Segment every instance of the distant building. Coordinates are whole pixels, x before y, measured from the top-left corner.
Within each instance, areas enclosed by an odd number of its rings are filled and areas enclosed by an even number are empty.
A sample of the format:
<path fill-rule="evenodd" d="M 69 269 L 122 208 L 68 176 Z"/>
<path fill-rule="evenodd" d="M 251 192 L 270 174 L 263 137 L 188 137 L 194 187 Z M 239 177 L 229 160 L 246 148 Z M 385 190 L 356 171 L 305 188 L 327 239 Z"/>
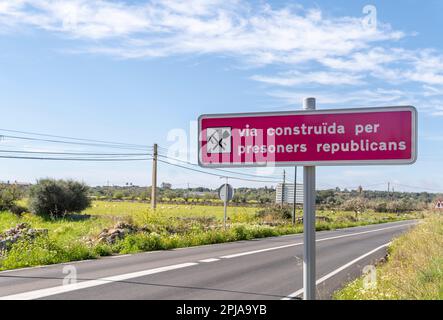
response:
<path fill-rule="evenodd" d="M 437 201 L 436 206 L 435 204 L 435 209 L 442 210 L 443 210 L 443 201 Z"/>
<path fill-rule="evenodd" d="M 281 205 L 283 201 L 284 204 L 293 204 L 294 202 L 294 184 L 289 184 L 289 183 L 284 185 L 284 190 L 282 195 L 283 185 L 284 184 L 278 184 L 276 190 L 276 203 Z M 296 193 L 296 203 L 299 204 L 303 204 L 303 185 L 301 184 L 297 184 Z"/>

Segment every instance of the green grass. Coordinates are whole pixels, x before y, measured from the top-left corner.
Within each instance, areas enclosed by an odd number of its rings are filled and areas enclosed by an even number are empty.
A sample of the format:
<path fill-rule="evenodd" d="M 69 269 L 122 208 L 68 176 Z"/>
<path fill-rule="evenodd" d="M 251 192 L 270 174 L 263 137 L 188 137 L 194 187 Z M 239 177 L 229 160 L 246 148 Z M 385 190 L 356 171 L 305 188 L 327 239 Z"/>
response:
<path fill-rule="evenodd" d="M 260 238 L 296 233 L 301 231 L 301 227 L 287 227 L 273 228 L 262 226 L 237 225 L 225 230 L 212 230 L 205 232 L 196 232 L 183 235 L 173 235 L 163 236 L 157 233 L 145 234 L 136 234 L 128 236 L 118 244 L 118 250 L 122 253 L 134 253 L 146 251 L 163 250 L 178 248 L 221 243 L 244 240 L 250 240 Z"/>
<path fill-rule="evenodd" d="M 49 220 L 27 213 L 19 217 L 9 212 L 0 212 L 0 232 L 13 227 L 22 222 L 26 222 L 34 228 L 48 229 L 48 235 L 33 242 L 23 242 L 16 244 L 0 262 L 0 270 L 42 265 L 87 259 L 114 254 L 168 249 L 226 242 L 298 233 L 302 232 L 302 225 L 294 226 L 280 220 L 276 226 L 263 225 L 263 222 L 272 222 L 268 216 L 263 219 L 255 218 L 258 208 L 244 207 L 230 207 L 228 211 L 230 228 L 226 230 L 222 229 L 223 207 L 196 205 L 160 205 L 156 211 L 151 210 L 149 204 L 133 202 L 114 202 L 94 201 L 92 207 L 81 213 L 91 217 L 84 219 L 74 217 L 63 219 Z M 356 220 L 354 213 L 344 212 L 323 211 L 316 214 L 328 217 L 331 222 L 317 222 L 317 230 L 326 230 L 416 218 L 422 214 L 409 214 L 400 216 L 393 214 L 379 214 L 371 212 L 360 214 Z M 86 240 L 96 237 L 104 228 L 112 227 L 118 221 L 130 222 L 139 226 L 146 226 L 152 232 L 132 234 L 113 245 L 91 244 Z M 302 215 L 299 209 L 298 216 Z"/>
<path fill-rule="evenodd" d="M 93 217 L 89 219 L 81 220 L 75 220 L 68 218 L 65 219 L 49 220 L 43 218 L 29 213 L 26 213 L 19 217 L 9 212 L 0 212 L 0 232 L 13 227 L 19 223 L 26 222 L 34 228 L 48 229 L 51 234 L 68 242 L 92 234 L 100 232 L 104 228 L 113 224 L 113 219 L 106 217 Z"/>
<path fill-rule="evenodd" d="M 135 202 L 113 202 L 95 201 L 91 207 L 83 212 L 86 214 L 103 216 L 126 217 L 130 217 L 133 219 L 143 219 L 146 214 L 150 212 L 151 204 Z M 220 221 L 223 219 L 224 212 L 224 208 L 220 206 L 190 205 L 175 205 L 159 204 L 156 211 L 160 215 L 164 217 L 180 217 L 184 218 L 195 217 L 206 217 L 210 216 L 214 217 Z M 258 208 L 248 207 L 229 207 L 229 216 L 234 217 L 244 215 L 254 216 Z"/>
<path fill-rule="evenodd" d="M 373 288 L 365 288 L 363 277 L 354 281 L 341 290 L 335 293 L 334 298 L 344 300 L 443 300 L 443 216 L 438 215 L 428 218 L 422 223 L 411 231 L 395 240 L 389 249 L 389 254 L 387 262 L 377 268 L 377 285 Z"/>

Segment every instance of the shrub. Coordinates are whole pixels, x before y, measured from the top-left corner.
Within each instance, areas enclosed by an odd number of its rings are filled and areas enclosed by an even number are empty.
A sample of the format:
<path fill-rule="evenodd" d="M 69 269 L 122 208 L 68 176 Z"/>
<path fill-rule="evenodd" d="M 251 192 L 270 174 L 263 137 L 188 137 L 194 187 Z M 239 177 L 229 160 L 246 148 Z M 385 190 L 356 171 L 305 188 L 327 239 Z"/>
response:
<path fill-rule="evenodd" d="M 113 199 L 118 200 L 123 200 L 123 199 L 125 196 L 123 192 L 117 191 L 119 192 L 114 193 L 113 198 Z"/>
<path fill-rule="evenodd" d="M 15 203 L 16 201 L 21 199 L 22 195 L 20 191 L 17 187 L 16 185 L 9 185 L 1 184 L 0 187 L 0 211 L 6 211 L 10 210 L 15 207 Z"/>
<path fill-rule="evenodd" d="M 162 237 L 159 234 L 155 233 L 148 234 L 144 233 L 139 233 L 130 235 L 129 235 L 122 240 L 118 245 L 119 252 L 124 254 L 129 253 L 133 253 L 147 251 L 161 250 L 164 249 L 162 241 Z"/>
<path fill-rule="evenodd" d="M 386 201 L 378 201 L 374 202 L 371 202 L 370 206 L 375 212 L 384 213 L 388 212 L 388 202 Z"/>
<path fill-rule="evenodd" d="M 95 256 L 101 256 L 99 257 L 106 256 L 111 256 L 113 253 L 113 248 L 108 244 L 98 244 L 92 248 L 93 252 Z"/>
<path fill-rule="evenodd" d="M 274 219 L 279 220 L 283 219 L 284 220 L 291 219 L 292 215 L 292 208 L 291 208 L 287 206 L 282 207 L 278 206 L 272 206 L 274 207 L 270 207 L 262 209 L 257 212 L 256 216 L 260 218 L 263 218 L 267 216 L 271 216 Z"/>
<path fill-rule="evenodd" d="M 33 213 L 44 216 L 59 217 L 69 213 L 79 212 L 89 207 L 91 202 L 88 196 L 88 188 L 85 184 L 73 181 L 69 181 L 48 179 L 38 180 L 36 185 L 32 186 L 30 190 L 30 209 Z"/>
<path fill-rule="evenodd" d="M 369 205 L 375 212 L 386 213 L 408 213 L 414 211 L 421 211 L 426 209 L 426 203 L 422 202 L 414 201 L 411 199 L 399 199 L 401 200 L 384 201 L 386 200 L 371 201 Z"/>
<path fill-rule="evenodd" d="M 402 200 L 398 200 L 389 202 L 388 207 L 388 211 L 391 212 L 399 214 L 400 213 L 405 213 L 414 211 L 416 208 L 415 204 L 411 201 L 406 199 L 400 199 Z"/>
<path fill-rule="evenodd" d="M 253 237 L 247 228 L 243 225 L 238 225 L 240 226 L 235 226 L 233 229 L 236 235 L 236 240 L 249 240 L 253 238 Z"/>

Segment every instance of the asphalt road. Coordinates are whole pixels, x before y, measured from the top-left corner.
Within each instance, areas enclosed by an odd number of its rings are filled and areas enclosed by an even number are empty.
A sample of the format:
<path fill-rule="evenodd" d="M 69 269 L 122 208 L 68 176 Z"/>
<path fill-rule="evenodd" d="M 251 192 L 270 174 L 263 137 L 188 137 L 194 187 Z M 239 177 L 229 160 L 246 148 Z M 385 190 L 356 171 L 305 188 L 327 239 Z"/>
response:
<path fill-rule="evenodd" d="M 302 294 L 302 269 L 303 235 L 294 235 L 281 237 L 214 245 L 113 257 L 58 265 L 0 272 L 0 299 L 137 299 L 236 300 L 251 299 L 255 300 L 286 299 L 296 297 Z M 346 283 L 361 274 L 363 267 L 385 257 L 387 246 L 392 239 L 414 225 L 414 221 L 400 222 L 330 231 L 317 233 L 317 294 L 319 299 L 329 299 L 332 293 Z M 75 275 L 78 282 L 71 282 Z"/>

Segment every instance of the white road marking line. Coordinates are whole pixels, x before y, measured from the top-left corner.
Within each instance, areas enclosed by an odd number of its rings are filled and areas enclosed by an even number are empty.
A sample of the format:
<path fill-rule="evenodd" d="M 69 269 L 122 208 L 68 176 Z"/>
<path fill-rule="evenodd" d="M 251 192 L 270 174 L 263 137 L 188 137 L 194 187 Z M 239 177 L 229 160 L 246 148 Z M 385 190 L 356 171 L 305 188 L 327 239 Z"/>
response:
<path fill-rule="evenodd" d="M 182 264 L 173 265 L 152 269 L 119 275 L 110 277 L 87 281 L 61 286 L 31 291 L 7 296 L 0 297 L 0 300 L 32 300 L 60 294 L 74 291 L 98 286 L 108 284 L 114 282 L 123 281 L 131 279 L 164 272 L 188 267 L 198 265 L 198 263 L 184 263 Z"/>
<path fill-rule="evenodd" d="M 254 254 L 259 253 L 277 250 L 292 247 L 304 244 L 301 242 L 302 243 L 298 243 L 280 246 L 257 250 L 245 252 L 229 255 L 223 256 L 219 258 L 223 259 L 230 259 L 243 256 L 250 255 Z"/>
<path fill-rule="evenodd" d="M 299 242 L 297 243 L 263 249 L 251 251 L 228 255 L 219 258 L 226 259 L 230 259 L 250 255 L 265 252 L 288 248 L 303 245 L 303 242 Z M 410 224 L 405 224 L 394 226 L 379 229 L 371 230 L 355 233 L 348 234 L 337 236 L 324 238 L 315 240 L 316 242 L 320 242 L 332 240 L 349 237 L 365 234 L 377 232 L 391 229 L 403 227 L 413 225 L 412 223 Z"/>
<path fill-rule="evenodd" d="M 106 258 L 111 259 L 116 259 L 128 257 L 132 256 L 132 254 L 126 254 L 124 255 L 116 255 L 108 257 Z"/>
<path fill-rule="evenodd" d="M 198 262 L 205 263 L 209 263 L 213 262 L 220 261 L 220 259 L 214 258 L 210 258 L 208 259 L 201 260 Z"/>
<path fill-rule="evenodd" d="M 59 265 L 68 265 L 79 264 L 87 262 L 95 261 L 97 260 L 91 259 L 87 259 L 89 260 L 84 260 L 74 261 L 62 263 Z M 53 264 L 55 265 L 43 265 L 38 267 L 38 268 L 42 268 L 54 266 L 57 266 L 57 264 Z M 16 269 L 13 271 L 20 271 L 25 269 Z"/>
<path fill-rule="evenodd" d="M 403 225 L 393 226 L 385 228 L 373 230 L 370 230 L 362 232 L 346 235 L 344 235 L 332 237 L 325 238 L 316 240 L 316 242 L 320 242 L 324 241 L 337 239 L 341 238 L 348 237 L 356 235 L 360 235 L 370 233 L 387 230 L 397 228 L 412 225 L 414 224 L 405 224 Z"/>
<path fill-rule="evenodd" d="M 389 243 L 382 245 L 359 257 L 340 267 L 328 274 L 324 276 L 316 281 L 316 285 L 318 285 L 332 277 L 351 266 L 352 265 L 363 259 L 380 250 L 389 246 L 392 242 L 389 242 Z M 303 288 L 292 293 L 286 297 L 281 300 L 290 300 L 302 294 L 303 294 L 304 290 Z"/>

